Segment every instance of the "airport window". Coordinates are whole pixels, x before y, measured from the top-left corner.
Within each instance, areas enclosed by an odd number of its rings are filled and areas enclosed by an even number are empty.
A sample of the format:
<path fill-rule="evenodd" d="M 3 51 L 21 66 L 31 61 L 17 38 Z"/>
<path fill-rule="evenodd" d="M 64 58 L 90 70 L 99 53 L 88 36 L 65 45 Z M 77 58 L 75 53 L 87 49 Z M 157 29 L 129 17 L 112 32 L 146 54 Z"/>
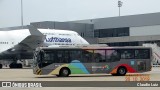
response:
<path fill-rule="evenodd" d="M 99 37 L 99 30 L 94 30 L 94 37 Z"/>
<path fill-rule="evenodd" d="M 119 42 L 115 43 L 106 43 L 107 45 L 112 46 L 139 46 L 139 42 Z"/>
<path fill-rule="evenodd" d="M 120 61 L 120 54 L 118 50 L 106 50 L 106 62 L 111 62 Z"/>
<path fill-rule="evenodd" d="M 81 37 L 83 37 L 82 34 L 81 32 Z"/>
<path fill-rule="evenodd" d="M 98 38 L 109 37 L 116 37 L 129 36 L 129 27 L 126 27 L 122 28 L 117 28 L 103 29 L 95 30 L 94 33 L 94 37 L 100 37 Z"/>
<path fill-rule="evenodd" d="M 85 35 L 82 31 L 81 33 L 81 37 L 84 37 Z"/>
<path fill-rule="evenodd" d="M 95 62 L 106 62 L 105 57 L 105 50 L 94 50 L 94 56 Z"/>

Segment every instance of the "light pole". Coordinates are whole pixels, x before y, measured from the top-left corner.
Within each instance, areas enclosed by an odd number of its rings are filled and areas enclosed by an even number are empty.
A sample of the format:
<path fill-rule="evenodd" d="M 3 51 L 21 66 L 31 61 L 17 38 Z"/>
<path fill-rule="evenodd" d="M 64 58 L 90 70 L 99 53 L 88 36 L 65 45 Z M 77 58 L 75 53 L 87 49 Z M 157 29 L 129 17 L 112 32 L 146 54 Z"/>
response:
<path fill-rule="evenodd" d="M 23 29 L 23 0 L 21 0 L 21 25 Z"/>
<path fill-rule="evenodd" d="M 120 15 L 120 9 L 122 6 L 123 2 L 119 0 L 118 0 L 118 4 L 119 10 L 119 17 Z"/>

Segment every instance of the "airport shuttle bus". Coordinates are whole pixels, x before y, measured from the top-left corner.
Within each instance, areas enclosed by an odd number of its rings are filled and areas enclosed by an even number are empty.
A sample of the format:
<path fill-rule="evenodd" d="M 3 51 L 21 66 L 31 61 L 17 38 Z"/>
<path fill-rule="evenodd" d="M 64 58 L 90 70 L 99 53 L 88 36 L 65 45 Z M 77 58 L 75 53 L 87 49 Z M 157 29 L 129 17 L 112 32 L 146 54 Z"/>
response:
<path fill-rule="evenodd" d="M 73 74 L 92 74 L 105 73 L 115 75 L 123 76 L 127 73 L 136 73 L 150 71 L 151 69 L 151 60 L 152 56 L 151 52 L 151 48 L 145 47 L 113 47 L 89 46 L 79 46 L 71 47 L 67 46 L 69 47 L 40 47 L 36 48 L 34 55 L 33 72 L 34 74 L 39 75 L 54 75 L 64 77 L 70 76 L 68 75 Z"/>

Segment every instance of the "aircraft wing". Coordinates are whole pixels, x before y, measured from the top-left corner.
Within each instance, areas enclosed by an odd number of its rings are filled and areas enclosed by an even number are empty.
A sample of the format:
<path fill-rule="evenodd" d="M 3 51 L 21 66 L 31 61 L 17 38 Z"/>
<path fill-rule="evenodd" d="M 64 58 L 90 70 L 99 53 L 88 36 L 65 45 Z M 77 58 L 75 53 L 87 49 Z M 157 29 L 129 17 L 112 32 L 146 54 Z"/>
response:
<path fill-rule="evenodd" d="M 44 35 L 35 28 L 34 27 L 30 25 L 31 26 L 28 26 L 30 33 L 32 34 L 26 37 L 26 38 L 16 45 L 11 48 L 8 48 L 10 49 L 3 51 L 5 52 L 0 53 L 0 59 L 3 58 L 7 59 L 8 57 L 9 59 L 15 57 L 17 57 L 17 56 L 22 58 L 20 59 L 27 58 L 25 59 L 32 57 L 33 51 L 35 48 L 41 46 L 43 44 L 45 37 L 45 35 Z"/>

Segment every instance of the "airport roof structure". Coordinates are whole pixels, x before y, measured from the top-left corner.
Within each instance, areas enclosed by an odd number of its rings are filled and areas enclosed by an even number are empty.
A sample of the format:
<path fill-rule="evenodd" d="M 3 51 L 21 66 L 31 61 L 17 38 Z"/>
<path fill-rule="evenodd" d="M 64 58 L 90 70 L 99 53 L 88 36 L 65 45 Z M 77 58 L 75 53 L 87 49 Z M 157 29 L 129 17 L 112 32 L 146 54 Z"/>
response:
<path fill-rule="evenodd" d="M 83 20 L 71 21 L 69 22 L 81 23 L 85 23 L 94 24 L 94 29 L 98 29 L 111 28 L 127 27 L 132 27 L 147 26 L 156 25 L 160 25 L 160 13 L 151 13 L 147 14 L 133 15 L 125 16 L 121 16 L 115 17 L 103 18 L 91 19 Z"/>

